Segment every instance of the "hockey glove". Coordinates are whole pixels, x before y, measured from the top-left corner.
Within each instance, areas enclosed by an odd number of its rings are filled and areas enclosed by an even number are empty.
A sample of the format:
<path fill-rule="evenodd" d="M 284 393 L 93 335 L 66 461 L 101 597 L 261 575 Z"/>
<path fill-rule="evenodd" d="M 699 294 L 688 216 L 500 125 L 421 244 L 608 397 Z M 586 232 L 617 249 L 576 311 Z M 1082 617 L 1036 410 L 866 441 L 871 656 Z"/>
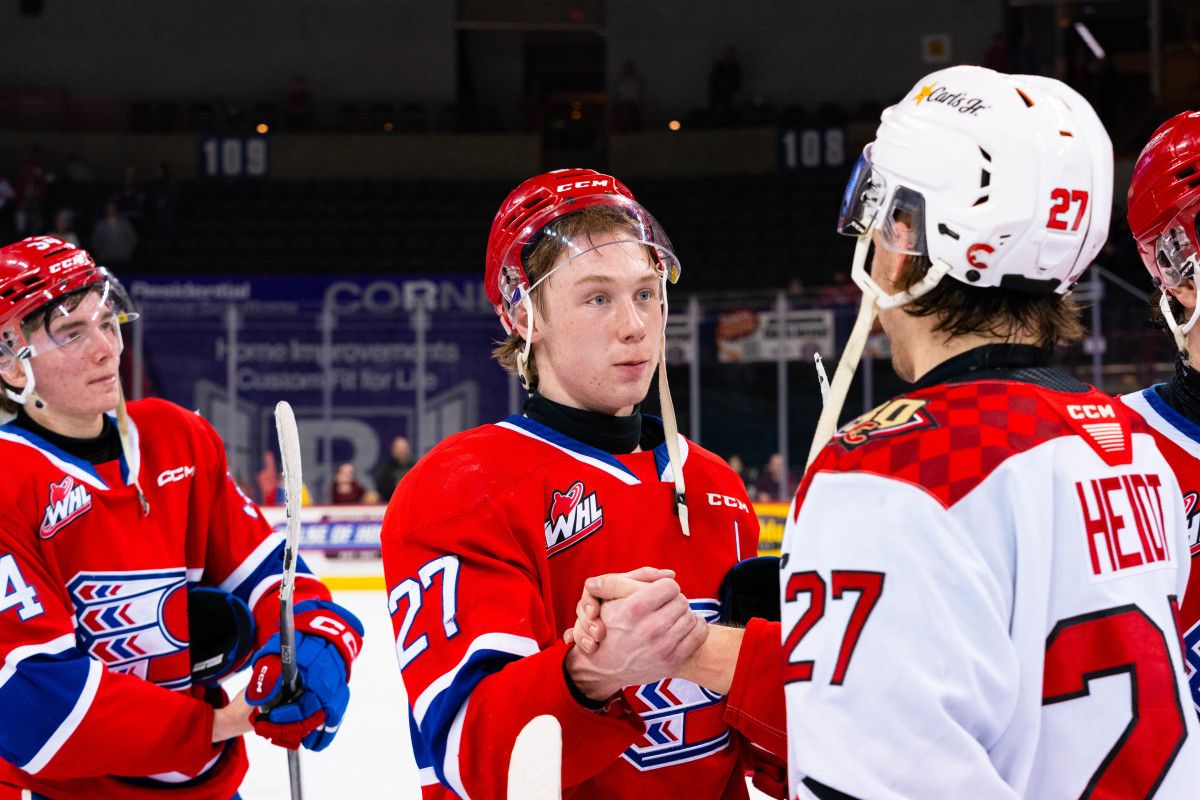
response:
<path fill-rule="evenodd" d="M 251 654 L 254 640 L 255 621 L 247 604 L 237 596 L 216 587 L 192 586 L 187 592 L 192 683 L 216 687 L 222 678 L 246 665 Z"/>
<path fill-rule="evenodd" d="M 780 558 L 773 556 L 762 556 L 746 559 L 734 565 L 728 572 L 722 582 L 720 592 L 721 608 L 719 622 L 745 626 L 750 618 L 759 618 L 776 622 L 780 620 L 780 593 L 779 582 Z"/>
<path fill-rule="evenodd" d="M 254 656 L 251 678 L 246 690 L 246 701 L 260 710 L 253 722 L 256 733 L 279 746 L 294 750 L 302 745 L 309 750 L 319 751 L 328 746 L 336 734 L 349 700 L 348 682 L 351 666 L 361 648 L 363 629 L 361 622 L 349 611 L 329 601 L 309 600 L 295 606 L 295 636 L 299 689 L 294 696 L 284 696 L 279 633 L 275 634 Z"/>

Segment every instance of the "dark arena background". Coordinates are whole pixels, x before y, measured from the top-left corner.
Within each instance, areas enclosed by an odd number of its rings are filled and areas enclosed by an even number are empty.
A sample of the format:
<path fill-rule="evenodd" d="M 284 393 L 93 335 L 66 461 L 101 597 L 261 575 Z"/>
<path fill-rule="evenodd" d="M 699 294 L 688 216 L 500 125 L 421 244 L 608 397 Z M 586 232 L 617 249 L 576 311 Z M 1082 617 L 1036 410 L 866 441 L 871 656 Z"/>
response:
<path fill-rule="evenodd" d="M 483 292 L 484 250 L 492 217 L 508 192 L 526 177 L 556 167 L 591 167 L 620 177 L 664 226 L 684 268 L 669 297 L 668 360 L 680 430 L 738 467 L 763 520 L 762 553 L 778 549 L 783 517 L 821 408 L 813 353 L 833 370 L 860 296 L 849 276 L 853 241 L 833 231 L 847 174 L 888 104 L 899 101 L 920 77 L 944 66 L 966 64 L 1058 77 L 1086 95 L 1106 123 L 1117 154 L 1110 242 L 1078 289 L 1089 336 L 1055 357 L 1081 378 L 1115 394 L 1145 386 L 1171 373 L 1171 337 L 1148 321 L 1149 280 L 1124 221 L 1131 162 L 1158 124 L 1180 110 L 1200 107 L 1200 5 L 1193 0 L 921 0 L 854 3 L 687 0 L 323 0 L 173 0 L 19 0 L 0 9 L 0 241 L 49 232 L 73 238 L 119 275 L 143 315 L 127 332 L 123 374 L 128 397 L 161 396 L 201 412 L 224 436 L 231 470 L 245 491 L 280 521 L 273 407 L 286 399 L 297 409 L 308 494 L 303 534 L 307 558 L 374 633 L 354 682 L 359 698 L 337 748 L 306 760 L 305 780 L 314 797 L 417 797 L 378 553 L 384 466 L 403 436 L 414 459 L 450 435 L 520 410 L 525 394 L 489 356 L 503 332 Z M 873 337 L 846 404 L 845 418 L 858 416 L 899 391 L 883 336 Z M 256 747 L 244 798 L 287 798 L 282 750 Z M 338 467 L 353 470 L 363 502 L 329 505 Z"/>

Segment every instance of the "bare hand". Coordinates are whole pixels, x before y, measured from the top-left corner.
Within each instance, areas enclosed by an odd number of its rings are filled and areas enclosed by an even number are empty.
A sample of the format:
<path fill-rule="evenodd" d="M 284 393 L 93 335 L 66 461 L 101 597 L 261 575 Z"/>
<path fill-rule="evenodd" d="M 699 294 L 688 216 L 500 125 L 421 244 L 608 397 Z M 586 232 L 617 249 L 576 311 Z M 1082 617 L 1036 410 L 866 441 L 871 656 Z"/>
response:
<path fill-rule="evenodd" d="M 245 700 L 242 692 L 238 692 L 226 706 L 215 710 L 213 724 L 212 741 L 215 743 L 242 736 L 254 729 L 250 720 L 252 709 Z"/>
<path fill-rule="evenodd" d="M 644 567 L 630 572 L 604 574 L 586 580 L 582 596 L 576 607 L 577 618 L 573 627 L 564 631 L 563 638 L 567 644 L 573 643 L 587 654 L 593 654 L 605 637 L 605 626 L 600 614 L 601 604 L 607 600 L 615 600 L 627 597 L 640 588 L 656 580 L 675 577 L 675 570 Z"/>
<path fill-rule="evenodd" d="M 691 611 L 686 597 L 681 594 L 677 583 L 672 578 L 661 578 L 651 583 L 633 581 L 637 586 L 626 597 L 606 601 L 600 610 L 605 629 L 606 646 L 589 655 L 576 647 L 568 652 L 566 665 L 575 685 L 588 697 L 597 700 L 607 698 L 623 687 L 650 683 L 673 675 L 704 641 L 709 626 Z M 623 579 L 619 584 L 627 589 L 628 585 Z M 597 590 L 604 593 L 603 581 Z"/>

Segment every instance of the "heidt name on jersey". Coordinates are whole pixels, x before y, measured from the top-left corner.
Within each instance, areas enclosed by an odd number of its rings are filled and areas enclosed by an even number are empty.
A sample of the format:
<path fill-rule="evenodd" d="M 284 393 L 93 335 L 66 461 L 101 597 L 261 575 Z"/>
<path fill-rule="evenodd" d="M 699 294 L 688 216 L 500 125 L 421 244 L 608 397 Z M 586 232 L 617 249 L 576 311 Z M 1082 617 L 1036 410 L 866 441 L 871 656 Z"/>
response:
<path fill-rule="evenodd" d="M 553 491 L 545 527 L 547 557 L 552 556 L 575 545 L 600 529 L 603 525 L 603 507 L 599 505 L 595 491 L 587 495 L 583 481 L 575 481 L 565 492 Z"/>
<path fill-rule="evenodd" d="M 1107 579 L 1133 570 L 1170 565 L 1172 558 L 1169 537 L 1165 523 L 1160 477 L 1153 473 L 1109 476 L 1075 483 L 1081 510 L 1087 551 L 1090 558 L 1093 580 Z"/>
<path fill-rule="evenodd" d="M 58 483 L 51 483 L 49 487 L 49 502 L 44 511 L 43 519 L 38 533 L 42 539 L 50 539 L 63 527 L 92 509 L 92 497 L 86 486 L 82 484 L 76 485 L 73 477 L 67 475 Z"/>

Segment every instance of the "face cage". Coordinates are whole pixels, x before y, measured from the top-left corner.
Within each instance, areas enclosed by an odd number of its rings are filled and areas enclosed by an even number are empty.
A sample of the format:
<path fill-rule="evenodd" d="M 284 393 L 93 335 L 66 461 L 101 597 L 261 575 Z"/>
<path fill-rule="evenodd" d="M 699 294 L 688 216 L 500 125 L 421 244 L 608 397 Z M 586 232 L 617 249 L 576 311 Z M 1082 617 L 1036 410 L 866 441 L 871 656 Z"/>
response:
<path fill-rule="evenodd" d="M 1195 203 L 1182 211 L 1166 226 L 1152 244 L 1139 242 L 1138 246 L 1139 254 L 1147 268 L 1160 284 L 1168 288 L 1177 288 L 1186 280 L 1193 277 L 1200 262 L 1200 203 Z"/>
<path fill-rule="evenodd" d="M 891 252 L 924 257 L 928 252 L 925 237 L 925 207 L 923 194 L 900 184 L 892 188 L 886 177 L 871 163 L 871 146 L 869 143 L 854 166 L 843 197 L 837 224 L 837 233 L 860 238 L 875 230 L 879 231 L 879 244 Z"/>
<path fill-rule="evenodd" d="M 99 298 L 93 314 L 86 322 L 93 323 L 105 313 L 111 312 L 115 318 L 118 352 L 123 351 L 123 340 L 119 326 L 138 319 L 139 315 L 119 283 L 110 278 L 101 283 L 88 286 L 70 292 L 42 306 L 29 314 L 19 324 L 15 324 L 0 332 L 0 358 L 26 360 L 44 352 L 72 346 L 77 339 L 67 340 L 52 331 L 51 327 L 56 320 L 68 318 L 77 313 L 78 305 L 71 309 L 66 305 L 70 298 L 79 297 L 98 292 Z M 43 331 L 46 344 L 36 348 L 31 339 L 38 330 Z"/>

